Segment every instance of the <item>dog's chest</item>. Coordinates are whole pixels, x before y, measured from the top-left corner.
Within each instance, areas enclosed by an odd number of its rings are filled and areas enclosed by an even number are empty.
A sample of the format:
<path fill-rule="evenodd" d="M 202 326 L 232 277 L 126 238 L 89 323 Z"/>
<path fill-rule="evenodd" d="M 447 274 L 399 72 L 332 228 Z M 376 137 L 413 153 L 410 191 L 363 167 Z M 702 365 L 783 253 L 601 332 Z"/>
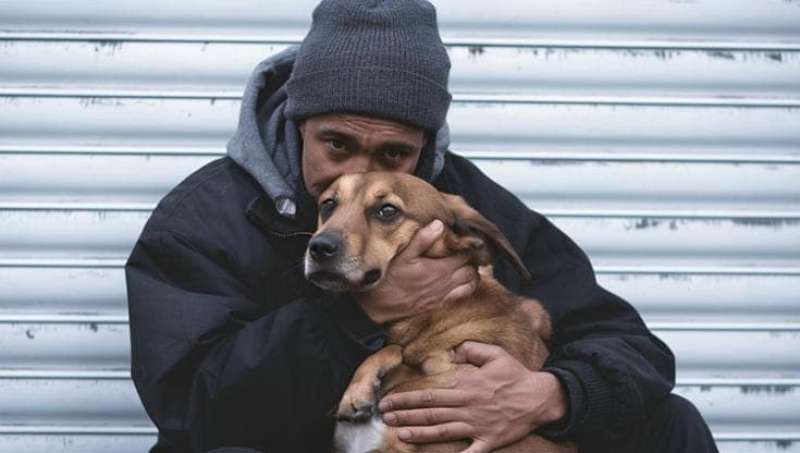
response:
<path fill-rule="evenodd" d="M 379 417 L 373 416 L 369 421 L 353 423 L 341 421 L 337 422 L 334 439 L 334 451 L 337 453 L 363 453 L 380 452 L 383 448 L 386 426 Z"/>

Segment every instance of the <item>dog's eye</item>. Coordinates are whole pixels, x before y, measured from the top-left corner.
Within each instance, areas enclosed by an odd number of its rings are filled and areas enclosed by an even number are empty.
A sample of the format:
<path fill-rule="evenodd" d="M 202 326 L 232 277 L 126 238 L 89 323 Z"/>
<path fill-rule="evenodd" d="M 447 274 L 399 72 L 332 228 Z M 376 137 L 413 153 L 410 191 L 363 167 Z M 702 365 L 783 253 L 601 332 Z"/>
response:
<path fill-rule="evenodd" d="M 320 214 L 323 219 L 327 219 L 335 208 L 336 206 L 336 201 L 331 198 L 325 200 L 320 204 L 319 209 Z"/>
<path fill-rule="evenodd" d="M 395 218 L 400 212 L 398 208 L 390 204 L 386 204 L 382 206 L 377 210 L 377 216 L 382 220 L 391 220 Z"/>

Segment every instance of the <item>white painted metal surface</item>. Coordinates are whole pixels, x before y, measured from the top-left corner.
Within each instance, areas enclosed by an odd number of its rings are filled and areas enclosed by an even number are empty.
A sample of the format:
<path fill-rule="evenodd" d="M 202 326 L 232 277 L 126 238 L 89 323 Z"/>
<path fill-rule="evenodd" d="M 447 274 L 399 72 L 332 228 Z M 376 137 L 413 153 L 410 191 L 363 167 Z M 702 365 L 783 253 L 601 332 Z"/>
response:
<path fill-rule="evenodd" d="M 553 220 L 587 251 L 604 286 L 630 300 L 678 356 L 678 391 L 695 402 L 708 419 L 724 453 L 800 452 L 800 201 L 800 2 L 779 0 L 627 1 L 624 6 L 591 0 L 508 1 L 489 9 L 475 0 L 439 0 L 440 25 L 453 63 L 451 86 L 455 100 L 450 115 L 454 150 L 470 157 L 493 178 Z M 306 31 L 314 1 L 237 2 L 128 0 L 109 2 L 0 1 L 0 451 L 140 452 L 153 442 L 154 431 L 130 383 L 127 311 L 122 264 L 152 208 L 161 196 L 195 168 L 219 156 L 236 123 L 242 86 L 255 62 L 298 41 Z"/>

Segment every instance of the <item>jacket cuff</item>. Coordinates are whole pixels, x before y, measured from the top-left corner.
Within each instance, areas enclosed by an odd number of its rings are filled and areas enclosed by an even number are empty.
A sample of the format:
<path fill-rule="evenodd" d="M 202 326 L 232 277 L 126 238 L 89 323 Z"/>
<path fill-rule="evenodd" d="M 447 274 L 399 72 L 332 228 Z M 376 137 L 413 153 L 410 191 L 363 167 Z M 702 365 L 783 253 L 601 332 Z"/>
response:
<path fill-rule="evenodd" d="M 387 337 L 385 332 L 382 327 L 375 323 L 369 318 L 352 298 L 346 297 L 338 297 L 326 306 L 331 313 L 335 322 L 345 334 L 367 352 L 371 354 L 379 350 L 385 346 Z"/>
<path fill-rule="evenodd" d="M 601 431 L 613 415 L 612 388 L 591 365 L 580 361 L 572 360 L 561 360 L 550 364 L 541 370 L 554 374 L 564 386 L 569 402 L 569 409 L 567 415 L 561 420 L 541 427 L 536 431 L 545 436 L 558 440 L 573 438 L 584 433 Z"/>

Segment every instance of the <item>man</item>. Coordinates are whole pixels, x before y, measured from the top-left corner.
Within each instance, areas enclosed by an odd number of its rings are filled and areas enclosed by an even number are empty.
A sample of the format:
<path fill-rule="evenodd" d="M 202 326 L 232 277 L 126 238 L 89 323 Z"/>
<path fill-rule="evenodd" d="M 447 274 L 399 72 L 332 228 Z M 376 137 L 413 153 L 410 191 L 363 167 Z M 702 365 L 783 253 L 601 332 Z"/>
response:
<path fill-rule="evenodd" d="M 131 325 L 133 378 L 146 409 L 160 430 L 155 452 L 205 451 L 224 447 L 275 452 L 330 452 L 333 425 L 332 412 L 357 365 L 386 341 L 380 324 L 428 309 L 444 300 L 470 292 L 475 285 L 475 271 L 458 258 L 430 259 L 420 257 L 442 230 L 438 221 L 422 229 L 394 262 L 381 286 L 365 294 L 343 295 L 325 293 L 303 279 L 302 256 L 317 219 L 314 198 L 340 174 L 376 170 L 415 173 L 445 191 L 458 194 L 500 227 L 535 277 L 533 283 L 523 282 L 505 262 L 496 262 L 497 279 L 515 292 L 539 299 L 551 314 L 555 332 L 550 359 L 543 371 L 530 372 L 498 347 L 467 342 L 457 350 L 457 359 L 477 365 L 475 370 L 459 374 L 455 388 L 396 394 L 379 404 L 386 423 L 404 427 L 398 434 L 410 444 L 466 437 L 473 440 L 469 453 L 492 451 L 535 430 L 551 438 L 574 440 L 582 451 L 647 452 L 716 452 L 707 427 L 692 404 L 669 393 L 674 384 L 674 359 L 668 348 L 648 331 L 631 305 L 598 286 L 587 258 L 571 240 L 464 159 L 449 152 L 445 118 L 451 98 L 446 88 L 450 63 L 439 36 L 433 7 L 425 1 L 325 0 L 314 11 L 312 28 L 299 49 L 290 49 L 263 62 L 256 69 L 245 90 L 239 127 L 228 147 L 228 156 L 210 163 L 187 178 L 160 202 L 137 242 L 126 267 Z"/>

